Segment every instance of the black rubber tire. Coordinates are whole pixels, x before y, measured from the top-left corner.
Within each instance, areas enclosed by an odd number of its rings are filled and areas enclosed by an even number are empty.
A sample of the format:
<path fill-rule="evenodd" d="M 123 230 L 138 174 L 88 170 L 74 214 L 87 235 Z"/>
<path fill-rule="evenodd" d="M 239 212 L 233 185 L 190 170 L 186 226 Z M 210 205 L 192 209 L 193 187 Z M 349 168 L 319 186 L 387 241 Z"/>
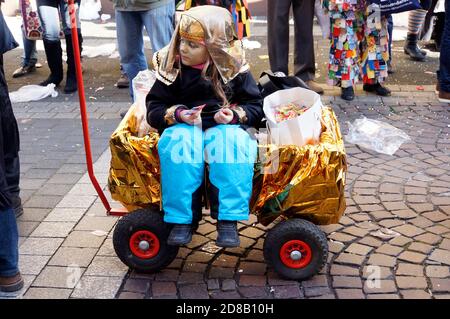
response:
<path fill-rule="evenodd" d="M 139 209 L 122 217 L 119 221 L 113 233 L 113 245 L 116 253 L 120 260 L 130 268 L 143 273 L 153 273 L 165 268 L 176 258 L 179 248 L 178 246 L 171 246 L 167 245 L 167 241 L 170 231 L 168 225 L 164 223 L 162 213 L 149 209 Z M 129 246 L 129 242 L 132 235 L 136 232 L 142 230 L 146 230 L 150 231 L 157 236 L 160 243 L 160 249 L 158 253 L 155 257 L 148 259 L 140 258 L 133 254 Z"/>
<path fill-rule="evenodd" d="M 284 221 L 278 224 L 269 231 L 265 240 L 263 249 L 266 262 L 269 266 L 272 266 L 276 273 L 285 278 L 293 280 L 305 280 L 315 275 L 323 268 L 327 261 L 328 253 L 328 244 L 326 236 L 320 228 L 314 224 L 306 220 L 294 218 Z M 283 245 L 290 240 L 301 240 L 310 246 L 312 253 L 312 259 L 306 267 L 298 269 L 290 268 L 283 263 L 280 257 L 280 251 Z"/>

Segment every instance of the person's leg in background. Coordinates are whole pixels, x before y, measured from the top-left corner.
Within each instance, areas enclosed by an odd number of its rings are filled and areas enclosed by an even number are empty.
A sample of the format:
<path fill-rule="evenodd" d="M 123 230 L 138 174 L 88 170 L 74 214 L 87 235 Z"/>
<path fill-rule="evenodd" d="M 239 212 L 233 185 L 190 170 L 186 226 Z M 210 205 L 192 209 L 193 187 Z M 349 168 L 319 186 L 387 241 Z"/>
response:
<path fill-rule="evenodd" d="M 286 75 L 289 75 L 288 68 L 289 38 L 289 13 L 292 1 L 290 0 L 279 0 L 275 1 L 267 1 L 268 10 L 267 11 L 267 24 L 268 28 L 267 31 L 268 51 L 271 70 L 274 72 L 282 72 Z"/>
<path fill-rule="evenodd" d="M 67 57 L 67 70 L 66 83 L 64 89 L 64 93 L 68 94 L 77 91 L 77 84 L 76 73 L 75 58 L 72 41 L 71 27 L 71 23 L 68 3 L 64 0 L 61 0 L 59 4 L 62 20 L 63 29 L 65 37 Z M 76 19 L 78 40 L 78 44 L 81 58 L 81 56 L 83 39 L 81 31 L 81 23 L 79 17 L 78 11 L 80 0 L 76 0 L 75 5 L 77 9 L 76 12 Z"/>
<path fill-rule="evenodd" d="M 315 0 L 292 1 L 294 20 L 295 35 L 294 54 L 294 74 L 301 79 L 315 92 L 321 94 L 325 91 L 315 82 L 315 62 L 314 45 L 313 28 L 314 14 Z"/>
<path fill-rule="evenodd" d="M 450 54 L 440 54 L 440 68 L 438 72 L 439 92 L 438 97 L 440 102 L 446 103 L 450 103 Z M 445 19 L 444 28 L 441 40 L 441 53 L 445 52 L 446 53 L 450 53 L 450 0 L 445 0 Z"/>
<path fill-rule="evenodd" d="M 133 99 L 132 81 L 139 71 L 147 69 L 148 65 L 144 51 L 143 28 L 144 24 L 142 20 L 141 11 L 121 11 L 116 9 L 116 25 L 118 49 L 120 57 L 120 62 L 126 74 L 130 81 L 130 95 Z"/>
<path fill-rule="evenodd" d="M 388 33 L 388 37 L 389 37 L 388 41 L 388 45 L 389 59 L 387 63 L 388 63 L 388 74 L 392 74 L 394 73 L 394 69 L 392 65 L 392 43 L 393 29 L 394 27 L 393 22 L 393 18 L 390 14 L 386 16 Z"/>
<path fill-rule="evenodd" d="M 23 50 L 22 61 L 21 67 L 17 69 L 13 72 L 13 78 L 17 78 L 28 74 L 36 71 L 37 57 L 36 40 L 31 40 L 26 38 L 24 33 L 22 29 L 22 36 L 24 48 Z"/>
<path fill-rule="evenodd" d="M 122 65 L 120 65 L 120 72 L 121 74 L 119 78 L 116 83 L 117 88 L 128 88 L 130 83 L 129 84 L 129 80 L 124 70 Z"/>
<path fill-rule="evenodd" d="M 141 18 L 144 24 L 151 43 L 153 53 L 159 50 L 168 45 L 171 39 L 174 29 L 175 6 L 172 0 L 166 4 L 157 8 L 143 12 L 141 12 Z"/>
<path fill-rule="evenodd" d="M 427 13 L 427 10 L 422 9 L 418 9 L 409 12 L 408 21 L 408 29 L 407 38 L 405 42 L 404 49 L 405 54 L 409 55 L 414 61 L 424 61 L 426 57 L 426 52 L 422 50 L 418 47 L 418 43 L 419 35 Z"/>
<path fill-rule="evenodd" d="M 43 40 L 46 55 L 50 72 L 50 76 L 38 85 L 46 86 L 51 83 L 55 84 L 55 87 L 59 85 L 63 78 L 62 51 L 60 37 L 60 27 L 58 5 L 55 1 L 54 5 L 50 6 L 44 1 L 37 0 L 38 10 L 39 17 L 44 31 Z"/>
<path fill-rule="evenodd" d="M 18 268 L 18 232 L 16 219 L 14 211 L 11 207 L 11 198 L 7 179 L 8 163 L 5 158 L 18 157 L 19 139 L 16 119 L 15 119 L 10 100 L 3 68 L 3 55 L 0 53 L 0 292 L 13 292 L 21 289 L 24 283 Z"/>

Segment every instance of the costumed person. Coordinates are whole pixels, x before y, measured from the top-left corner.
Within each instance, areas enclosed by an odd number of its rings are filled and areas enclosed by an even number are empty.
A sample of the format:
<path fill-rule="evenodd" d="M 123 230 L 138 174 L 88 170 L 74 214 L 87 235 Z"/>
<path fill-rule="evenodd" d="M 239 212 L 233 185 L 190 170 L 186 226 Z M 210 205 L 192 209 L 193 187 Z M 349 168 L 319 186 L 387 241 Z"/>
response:
<path fill-rule="evenodd" d="M 4 0 L 0 0 L 0 292 L 12 292 L 20 290 L 23 286 L 24 282 L 18 267 L 19 259 L 18 247 L 19 237 L 15 213 L 14 208 L 16 195 L 19 201 L 21 200 L 18 196 L 20 172 L 19 167 L 19 133 L 16 119 L 14 115 L 9 97 L 8 88 L 3 67 L 3 54 L 8 51 L 13 49 L 18 46 L 11 33 L 4 19 L 1 9 L 1 4 Z"/>
<path fill-rule="evenodd" d="M 193 8 L 183 13 L 169 45 L 165 48 L 155 53 L 153 57 L 157 80 L 147 96 L 147 119 L 149 124 L 158 130 L 161 135 L 158 145 L 161 169 L 162 206 L 164 211 L 164 222 L 174 224 L 168 239 L 168 245 L 182 245 L 191 242 L 193 230 L 201 217 L 201 203 L 202 185 L 205 178 L 205 164 L 208 164 L 210 188 L 208 192 L 211 205 L 211 215 L 218 220 L 217 224 L 218 236 L 216 244 L 222 247 L 235 247 L 240 245 L 237 227 L 237 221 L 249 219 L 249 203 L 252 191 L 253 170 L 257 155 L 257 142 L 245 129 L 258 127 L 263 117 L 262 98 L 245 60 L 242 43 L 237 38 L 230 12 L 221 7 L 205 5 Z"/>
<path fill-rule="evenodd" d="M 229 10 L 232 15 L 235 28 L 238 39 L 242 39 L 250 36 L 250 23 L 251 15 L 246 0 L 186 0 L 184 9 L 188 10 L 192 7 L 203 5 L 213 5 L 220 6 Z"/>
<path fill-rule="evenodd" d="M 368 92 L 373 92 L 381 96 L 389 96 L 391 92 L 381 84 L 387 76 L 387 63 L 389 59 L 387 21 L 385 17 L 371 11 L 371 6 L 364 0 L 342 0 L 324 0 L 323 5 L 329 11 L 331 26 L 331 38 L 330 57 L 328 69 L 329 84 L 341 87 L 341 98 L 350 101 L 354 99 L 354 86 L 360 77 L 363 82 L 363 89 Z"/>
<path fill-rule="evenodd" d="M 44 46 L 50 72 L 49 77 L 38 85 L 45 86 L 52 83 L 58 86 L 63 79 L 63 68 L 62 51 L 60 37 L 60 18 L 63 29 L 66 44 L 67 60 L 67 72 L 66 83 L 64 89 L 64 93 L 68 94 L 77 91 L 77 85 L 75 59 L 72 41 L 71 25 L 68 0 L 37 0 L 38 14 L 44 31 L 43 38 Z M 76 12 L 76 20 L 80 55 L 82 50 L 82 44 L 83 40 L 80 27 L 81 26 L 78 14 L 79 9 L 80 0 L 75 0 Z"/>

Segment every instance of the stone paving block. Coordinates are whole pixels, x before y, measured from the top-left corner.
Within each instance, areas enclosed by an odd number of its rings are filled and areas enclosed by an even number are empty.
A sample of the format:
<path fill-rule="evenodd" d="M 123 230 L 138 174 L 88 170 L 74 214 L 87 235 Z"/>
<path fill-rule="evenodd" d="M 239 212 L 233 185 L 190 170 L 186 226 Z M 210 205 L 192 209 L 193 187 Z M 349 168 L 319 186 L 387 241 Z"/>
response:
<path fill-rule="evenodd" d="M 364 285 L 364 292 L 368 294 L 378 294 L 395 293 L 397 292 L 397 288 L 394 281 L 392 280 L 378 280 L 374 278 L 372 281 L 372 279 L 368 279 L 363 283 Z"/>
<path fill-rule="evenodd" d="M 97 253 L 98 256 L 106 256 L 113 257 L 117 256 L 117 255 L 114 249 L 112 240 L 113 239 L 108 237 L 104 242 Z"/>
<path fill-rule="evenodd" d="M 336 258 L 335 262 L 341 264 L 358 265 L 361 265 L 365 258 L 365 256 L 358 255 L 347 253 L 341 253 L 337 259 Z"/>
<path fill-rule="evenodd" d="M 241 275 L 239 279 L 239 286 L 245 287 L 246 286 L 255 286 L 262 287 L 266 285 L 266 278 L 265 276 L 245 275 Z"/>
<path fill-rule="evenodd" d="M 206 237 L 194 234 L 192 237 L 192 241 L 188 244 L 186 246 L 191 249 L 193 249 L 201 246 L 208 242 L 210 240 Z"/>
<path fill-rule="evenodd" d="M 269 298 L 269 294 L 266 288 L 262 287 L 240 287 L 239 290 L 240 294 L 245 298 L 252 298 L 265 299 Z"/>
<path fill-rule="evenodd" d="M 150 288 L 150 282 L 149 280 L 141 279 L 128 279 L 125 284 L 123 288 L 123 290 L 129 292 L 145 294 Z"/>
<path fill-rule="evenodd" d="M 302 282 L 302 286 L 306 288 L 313 287 L 327 287 L 329 286 L 327 276 L 323 275 L 317 275 L 307 280 Z"/>
<path fill-rule="evenodd" d="M 397 286 L 401 289 L 426 289 L 428 285 L 427 284 L 426 279 L 423 277 L 400 276 L 396 276 L 396 280 Z"/>
<path fill-rule="evenodd" d="M 105 236 L 97 236 L 88 231 L 72 231 L 63 243 L 63 247 L 69 247 L 92 248 L 99 248 L 105 240 Z"/>
<path fill-rule="evenodd" d="M 329 239 L 345 243 L 353 241 L 356 237 L 349 235 L 338 232 L 335 233 L 328 236 Z"/>
<path fill-rule="evenodd" d="M 19 258 L 19 266 L 20 270 L 23 275 L 38 275 L 46 265 L 51 257 L 49 256 L 27 255 L 20 255 Z"/>
<path fill-rule="evenodd" d="M 415 251 L 425 254 L 429 254 L 432 250 L 434 247 L 430 245 L 422 243 L 417 242 L 413 242 L 408 248 L 408 250 Z"/>
<path fill-rule="evenodd" d="M 61 208 L 85 208 L 85 209 L 89 208 L 92 204 L 97 198 L 97 196 L 85 195 L 66 195 L 58 204 L 56 207 Z"/>
<path fill-rule="evenodd" d="M 55 184 L 47 183 L 40 187 L 39 189 L 36 193 L 36 195 L 50 196 L 55 195 L 63 196 L 67 194 L 69 191 L 72 185 L 68 184 Z"/>
<path fill-rule="evenodd" d="M 28 237 L 24 242 L 21 246 L 20 244 L 19 253 L 22 255 L 32 255 L 51 256 L 55 253 L 64 240 L 63 238 L 40 238 Z"/>
<path fill-rule="evenodd" d="M 396 256 L 400 254 L 403 250 L 403 248 L 395 246 L 389 244 L 385 244 L 381 246 L 376 250 L 377 253 L 384 254 L 392 256 Z"/>
<path fill-rule="evenodd" d="M 85 213 L 85 209 L 79 208 L 54 208 L 47 216 L 44 221 L 49 222 L 78 222 L 84 214 Z"/>
<path fill-rule="evenodd" d="M 363 293 L 362 289 L 335 289 L 338 299 L 365 299 L 365 295 Z"/>
<path fill-rule="evenodd" d="M 414 237 L 424 233 L 425 232 L 424 230 L 412 225 L 406 224 L 405 225 L 399 226 L 392 229 L 392 230 L 397 232 L 407 237 Z"/>
<path fill-rule="evenodd" d="M 139 293 L 130 292 L 124 291 L 119 294 L 118 299 L 143 299 L 145 298 L 145 294 Z"/>
<path fill-rule="evenodd" d="M 368 296 L 367 294 L 367 299 L 400 299 L 400 297 L 396 294 L 369 294 Z"/>
<path fill-rule="evenodd" d="M 33 237 L 54 237 L 52 238 L 59 237 L 67 237 L 68 235 L 75 225 L 75 223 L 73 222 L 43 222 L 39 224 L 39 225 L 33 232 L 30 236 Z"/>
<path fill-rule="evenodd" d="M 175 283 L 173 282 L 152 282 L 151 288 L 152 290 L 152 296 L 153 298 L 157 298 L 165 296 L 172 296 L 176 298 L 177 293 L 177 289 Z"/>
<path fill-rule="evenodd" d="M 336 264 L 332 264 L 331 266 L 330 273 L 331 275 L 336 276 L 336 275 L 343 276 L 359 276 L 359 268 L 358 268 L 347 266 L 340 265 Z"/>
<path fill-rule="evenodd" d="M 310 287 L 308 288 L 304 288 L 304 293 L 305 297 L 310 298 L 325 296 L 327 296 L 333 293 L 329 287 Z"/>
<path fill-rule="evenodd" d="M 208 281 L 207 279 L 207 284 L 208 290 L 216 290 L 220 289 L 220 284 L 219 280 L 215 279 L 209 279 Z"/>
<path fill-rule="evenodd" d="M 124 264 L 116 257 L 110 257 L 96 256 L 92 262 L 85 273 L 85 276 L 96 276 L 119 277 L 124 277 L 128 271 L 129 268 Z"/>
<path fill-rule="evenodd" d="M 190 272 L 182 272 L 179 277 L 178 280 L 178 284 L 197 284 L 204 283 L 205 281 L 203 277 L 204 277 L 204 275 L 200 273 Z"/>
<path fill-rule="evenodd" d="M 242 298 L 240 294 L 236 291 L 225 292 L 219 291 L 215 291 L 211 293 L 210 296 L 213 299 L 240 299 Z"/>
<path fill-rule="evenodd" d="M 56 266 L 64 266 L 77 265 L 80 267 L 88 267 L 91 262 L 96 254 L 98 249 L 92 248 L 83 248 L 65 247 L 61 247 L 51 259 L 49 262 L 49 265 Z"/>
<path fill-rule="evenodd" d="M 197 252 L 197 251 L 190 255 L 189 255 L 186 261 L 188 262 L 197 263 L 206 263 L 210 261 L 215 255 L 209 253 L 203 252 Z"/>
<path fill-rule="evenodd" d="M 75 230 L 83 231 L 81 230 L 89 231 L 93 231 L 100 230 L 106 232 L 110 232 L 114 226 L 117 221 L 117 218 L 113 217 L 98 217 L 84 216 L 80 221 L 75 228 Z"/>
<path fill-rule="evenodd" d="M 156 281 L 172 281 L 174 282 L 178 280 L 179 274 L 180 273 L 179 270 L 171 269 L 164 269 L 161 271 L 156 273 L 155 278 Z"/>
<path fill-rule="evenodd" d="M 179 287 L 180 298 L 183 299 L 209 299 L 209 296 L 206 284 L 197 284 L 193 285 L 188 285 Z"/>
<path fill-rule="evenodd" d="M 215 259 L 212 265 L 215 267 L 234 268 L 235 268 L 238 262 L 238 257 L 224 254 L 222 254 L 216 259 Z"/>
<path fill-rule="evenodd" d="M 435 278 L 443 278 L 450 277 L 450 267 L 446 266 L 427 266 L 426 269 L 426 274 L 428 277 Z"/>
<path fill-rule="evenodd" d="M 332 284 L 334 288 L 362 288 L 362 282 L 360 278 L 359 277 L 339 276 L 333 276 Z"/>
<path fill-rule="evenodd" d="M 231 291 L 236 290 L 236 283 L 234 279 L 226 279 L 222 281 L 221 289 L 224 291 Z"/>
<path fill-rule="evenodd" d="M 432 252 L 432 253 L 428 258 L 428 259 L 439 262 L 446 265 L 450 265 L 450 251 L 438 249 L 437 249 Z"/>
<path fill-rule="evenodd" d="M 41 288 L 33 287 L 29 289 L 28 290 L 24 295 L 24 299 L 68 299 L 72 293 L 72 289 L 68 289 L 48 288 Z"/>
<path fill-rule="evenodd" d="M 183 267 L 183 271 L 190 272 L 194 272 L 203 273 L 205 272 L 208 265 L 208 264 L 193 263 L 189 262 L 185 262 L 184 266 Z"/>
<path fill-rule="evenodd" d="M 103 277 L 87 276 L 83 276 L 72 293 L 71 298 L 104 299 L 111 299 L 115 297 L 122 283 L 122 277 Z"/>
<path fill-rule="evenodd" d="M 423 290 L 401 290 L 401 296 L 405 299 L 431 299 L 432 296 L 427 292 Z"/>
<path fill-rule="evenodd" d="M 234 269 L 232 268 L 231 268 L 211 267 L 208 276 L 208 278 L 215 279 L 230 279 L 234 277 L 235 273 Z"/>
<path fill-rule="evenodd" d="M 265 234 L 265 232 L 261 230 L 254 227 L 248 227 L 247 229 L 240 231 L 240 235 L 243 236 L 248 237 L 253 239 L 257 239 Z"/>
<path fill-rule="evenodd" d="M 17 221 L 20 222 L 26 221 L 35 222 L 40 222 L 44 220 L 49 213 L 51 209 L 33 208 L 25 208 L 24 211 L 23 215 L 18 218 Z"/>
<path fill-rule="evenodd" d="M 383 254 L 372 254 L 369 259 L 368 262 L 369 265 L 376 265 L 381 266 L 392 267 L 396 264 L 396 260 L 394 257 Z"/>
<path fill-rule="evenodd" d="M 53 266 L 46 266 L 32 284 L 33 287 L 38 287 L 61 288 L 72 289 L 76 286 L 86 268 L 57 267 Z"/>
<path fill-rule="evenodd" d="M 424 274 L 424 268 L 422 265 L 418 265 L 407 263 L 399 263 L 398 267 L 396 271 L 396 275 L 404 275 L 409 276 L 422 277 Z"/>
<path fill-rule="evenodd" d="M 298 285 L 293 284 L 295 285 L 277 286 L 273 287 L 273 293 L 275 298 L 278 299 L 295 299 L 304 298 L 304 296 Z"/>
<path fill-rule="evenodd" d="M 349 253 L 360 255 L 367 255 L 371 250 L 372 252 L 373 248 L 369 246 L 362 245 L 357 243 L 352 243 L 345 251 Z"/>
<path fill-rule="evenodd" d="M 263 262 L 243 262 L 239 264 L 238 270 L 240 274 L 255 275 L 264 275 L 266 271 L 266 264 Z"/>
<path fill-rule="evenodd" d="M 431 284 L 433 292 L 450 292 L 450 279 L 432 278 L 431 280 Z"/>
<path fill-rule="evenodd" d="M 24 208 L 53 208 L 60 202 L 63 197 L 61 196 L 53 196 L 45 195 L 47 196 L 40 195 L 36 195 L 31 197 L 28 201 L 23 204 Z"/>
<path fill-rule="evenodd" d="M 436 225 L 431 227 L 430 227 L 426 229 L 427 231 L 437 235 L 440 235 L 445 234 L 450 232 L 450 229 L 446 227 L 440 225 Z"/>
<path fill-rule="evenodd" d="M 405 251 L 399 255 L 398 258 L 400 260 L 418 264 L 422 263 L 425 260 L 426 256 L 426 255 L 420 253 L 409 251 Z"/>

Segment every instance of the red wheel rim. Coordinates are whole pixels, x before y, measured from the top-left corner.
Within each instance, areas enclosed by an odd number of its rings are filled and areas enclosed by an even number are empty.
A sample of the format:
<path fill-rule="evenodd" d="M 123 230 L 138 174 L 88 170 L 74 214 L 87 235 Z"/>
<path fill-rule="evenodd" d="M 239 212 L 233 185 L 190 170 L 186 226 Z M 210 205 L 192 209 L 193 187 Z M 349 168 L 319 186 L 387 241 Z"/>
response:
<path fill-rule="evenodd" d="M 131 251 L 134 255 L 140 258 L 145 259 L 149 259 L 155 257 L 158 253 L 160 249 L 160 243 L 157 236 L 153 233 L 149 231 L 145 230 L 141 230 L 134 233 L 131 237 L 129 242 Z"/>
<path fill-rule="evenodd" d="M 281 247 L 280 252 L 280 258 L 284 265 L 290 268 L 298 269 L 306 267 L 311 261 L 312 257 L 312 251 L 309 245 L 304 242 L 300 240 L 292 240 L 287 242 Z"/>

